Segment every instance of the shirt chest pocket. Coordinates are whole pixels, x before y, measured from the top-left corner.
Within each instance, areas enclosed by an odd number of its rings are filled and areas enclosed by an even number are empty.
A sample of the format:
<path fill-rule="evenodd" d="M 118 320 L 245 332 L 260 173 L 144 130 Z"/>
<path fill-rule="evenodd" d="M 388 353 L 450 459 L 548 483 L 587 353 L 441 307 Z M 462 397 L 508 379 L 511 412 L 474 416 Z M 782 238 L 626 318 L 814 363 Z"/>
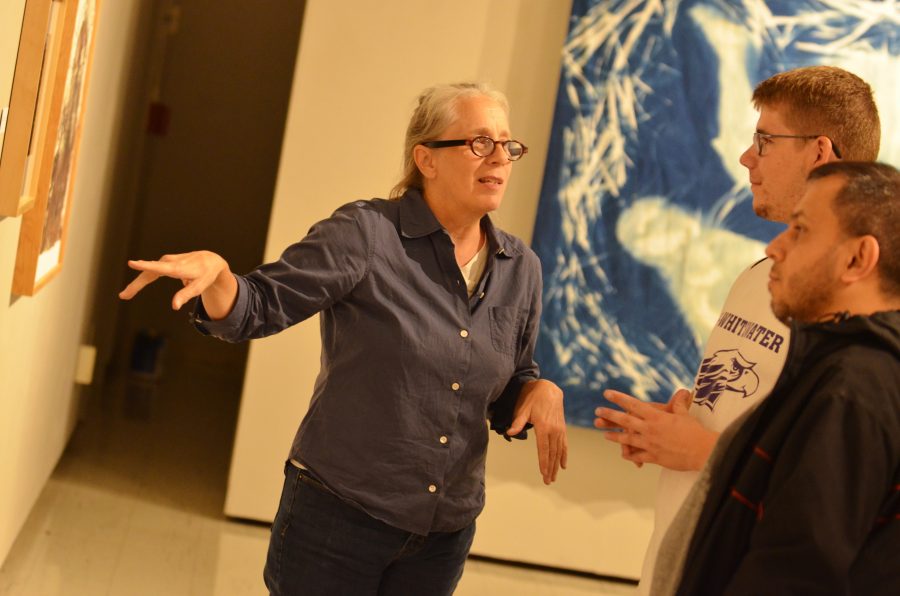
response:
<path fill-rule="evenodd" d="M 509 355 L 515 355 L 520 339 L 522 324 L 526 310 L 518 307 L 504 306 L 490 307 L 489 314 L 492 345 L 496 351 Z"/>

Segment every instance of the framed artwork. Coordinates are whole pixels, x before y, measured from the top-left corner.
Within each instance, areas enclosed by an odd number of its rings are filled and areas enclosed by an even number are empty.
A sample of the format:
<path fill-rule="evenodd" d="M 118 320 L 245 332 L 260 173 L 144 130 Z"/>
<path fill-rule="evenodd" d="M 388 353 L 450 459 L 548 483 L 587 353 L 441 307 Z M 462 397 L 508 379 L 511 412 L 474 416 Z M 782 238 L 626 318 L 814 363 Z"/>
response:
<path fill-rule="evenodd" d="M 617 389 L 649 401 L 665 402 L 676 387 L 692 387 L 706 337 L 715 324 L 731 283 L 743 269 L 764 256 L 765 245 L 782 227 L 754 216 L 747 172 L 737 159 L 750 143 L 758 115 L 749 103 L 754 86 L 777 72 L 808 65 L 829 64 L 854 72 L 872 85 L 882 121 L 881 160 L 900 166 L 900 139 L 890 134 L 900 122 L 900 4 L 866 0 L 575 0 L 564 48 L 554 121 L 532 244 L 542 262 L 544 282 L 542 325 L 536 355 L 544 376 L 558 383 L 566 395 L 566 418 L 571 423 L 592 428 L 594 408 L 602 402 L 602 389 Z"/>
<path fill-rule="evenodd" d="M 32 143 L 32 131 L 37 110 L 41 76 L 46 56 L 51 9 L 51 0 L 25 0 L 24 10 L 12 84 L 8 105 L 3 104 L 5 120 L 0 123 L 0 129 L 5 129 L 0 137 L 0 216 L 19 216 L 33 205 L 34 197 L 25 192 L 24 185 L 25 172 L 34 154 L 34 147 Z"/>
<path fill-rule="evenodd" d="M 67 226 L 71 210 L 71 194 L 77 167 L 78 150 L 95 33 L 99 0 L 52 0 L 45 62 L 39 92 L 37 113 L 31 139 L 36 157 L 26 167 L 24 189 L 34 197 L 34 206 L 23 215 L 13 280 L 12 294 L 32 296 L 61 269 L 65 247 Z"/>

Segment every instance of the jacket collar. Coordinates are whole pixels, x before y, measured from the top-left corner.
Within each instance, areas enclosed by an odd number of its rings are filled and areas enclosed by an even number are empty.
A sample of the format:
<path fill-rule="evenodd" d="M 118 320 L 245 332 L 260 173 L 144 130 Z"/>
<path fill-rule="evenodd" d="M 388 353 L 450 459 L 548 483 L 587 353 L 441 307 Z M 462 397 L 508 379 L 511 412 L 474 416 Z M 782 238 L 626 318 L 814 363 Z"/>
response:
<path fill-rule="evenodd" d="M 879 344 L 885 349 L 893 353 L 896 357 L 900 358 L 900 311 L 886 311 L 874 313 L 870 315 L 850 315 L 846 313 L 837 313 L 834 317 L 821 322 L 811 323 L 793 322 L 792 327 L 793 336 L 804 334 L 812 337 L 810 343 L 821 341 L 835 341 Z"/>

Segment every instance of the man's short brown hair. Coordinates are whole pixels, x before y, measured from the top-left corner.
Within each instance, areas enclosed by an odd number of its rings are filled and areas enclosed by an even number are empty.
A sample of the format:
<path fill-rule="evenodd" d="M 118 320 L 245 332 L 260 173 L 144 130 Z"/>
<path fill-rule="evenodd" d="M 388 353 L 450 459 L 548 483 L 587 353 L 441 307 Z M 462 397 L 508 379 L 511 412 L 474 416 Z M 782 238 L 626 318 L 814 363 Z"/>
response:
<path fill-rule="evenodd" d="M 874 161 L 878 156 L 880 144 L 880 120 L 871 87 L 859 77 L 840 68 L 829 66 L 811 66 L 791 70 L 777 74 L 760 83 L 753 92 L 752 101 L 758 111 L 763 107 L 783 108 L 787 124 L 798 134 L 828 136 L 838 148 L 843 159 L 857 161 Z"/>
<path fill-rule="evenodd" d="M 846 181 L 834 199 L 834 209 L 842 230 L 852 237 L 871 235 L 877 240 L 879 247 L 879 258 L 877 266 L 880 275 L 882 292 L 894 296 L 900 296 L 900 208 L 900 171 L 888 164 L 873 162 L 847 162 L 839 161 L 828 163 L 813 170 L 807 179 L 814 180 L 832 176 L 840 176 Z"/>

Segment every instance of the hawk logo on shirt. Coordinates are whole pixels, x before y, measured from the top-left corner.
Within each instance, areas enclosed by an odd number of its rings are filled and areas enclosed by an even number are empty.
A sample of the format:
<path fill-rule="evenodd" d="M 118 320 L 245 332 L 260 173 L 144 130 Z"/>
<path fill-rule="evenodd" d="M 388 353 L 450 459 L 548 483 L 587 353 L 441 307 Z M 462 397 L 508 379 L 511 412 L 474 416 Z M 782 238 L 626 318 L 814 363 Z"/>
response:
<path fill-rule="evenodd" d="M 708 407 L 712 411 L 722 394 L 726 392 L 736 393 L 740 398 L 745 398 L 755 393 L 759 385 L 759 377 L 753 369 L 757 363 L 751 362 L 742 356 L 738 350 L 734 349 L 716 351 L 711 357 L 702 360 L 694 392 L 694 402 Z"/>

